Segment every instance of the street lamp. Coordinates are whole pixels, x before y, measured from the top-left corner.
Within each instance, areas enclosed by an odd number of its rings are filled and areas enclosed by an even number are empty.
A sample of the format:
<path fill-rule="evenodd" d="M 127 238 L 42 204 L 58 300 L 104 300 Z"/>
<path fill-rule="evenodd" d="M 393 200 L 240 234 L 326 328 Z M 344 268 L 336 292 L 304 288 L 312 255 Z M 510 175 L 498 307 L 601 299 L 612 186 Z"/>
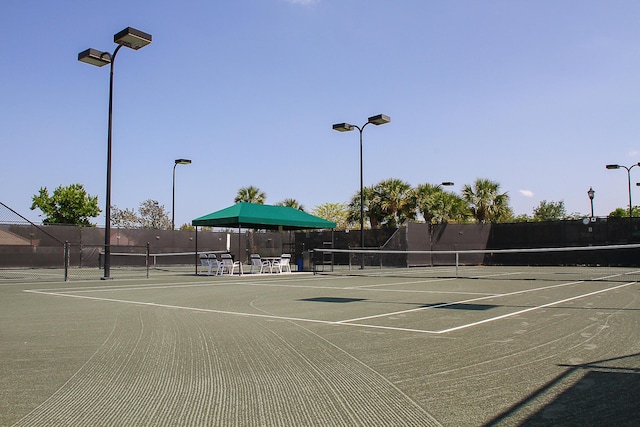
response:
<path fill-rule="evenodd" d="M 362 136 L 364 128 L 369 124 L 380 125 L 389 123 L 391 118 L 383 114 L 369 117 L 367 123 L 361 126 L 354 125 L 347 123 L 339 123 L 332 126 L 333 130 L 344 132 L 351 131 L 355 128 L 359 130 L 360 138 L 360 227 L 361 249 L 364 249 L 364 204 L 363 181 L 363 151 Z M 361 269 L 364 269 L 364 254 L 361 260 Z"/>
<path fill-rule="evenodd" d="M 172 230 L 176 229 L 175 228 L 175 220 L 174 222 L 175 216 L 174 214 L 175 210 L 175 188 L 176 166 L 179 164 L 183 165 L 187 165 L 192 163 L 192 161 L 188 159 L 176 159 L 174 164 L 173 171 L 173 185 L 172 206 Z"/>
<path fill-rule="evenodd" d="M 78 60 L 99 67 L 110 64 L 109 102 L 108 111 L 107 165 L 105 222 L 104 275 L 103 279 L 110 279 L 110 247 L 111 195 L 111 169 L 112 147 L 112 113 L 114 65 L 117 53 L 122 46 L 137 50 L 151 43 L 152 39 L 151 35 L 130 27 L 128 27 L 114 35 L 114 42 L 118 45 L 112 54 L 94 49 L 88 49 L 78 54 Z"/>
<path fill-rule="evenodd" d="M 632 165 L 629 167 L 621 165 L 616 164 L 612 164 L 606 165 L 606 169 L 610 169 L 608 170 L 623 168 L 627 170 L 628 176 L 628 185 L 629 207 L 629 218 L 632 218 L 632 211 L 631 190 L 631 186 L 630 171 L 633 167 L 638 166 L 640 166 L 640 161 L 639 163 Z"/>
<path fill-rule="evenodd" d="M 593 203 L 595 192 L 592 188 L 591 186 L 587 193 L 590 200 L 591 206 L 591 218 L 594 218 L 594 208 Z"/>

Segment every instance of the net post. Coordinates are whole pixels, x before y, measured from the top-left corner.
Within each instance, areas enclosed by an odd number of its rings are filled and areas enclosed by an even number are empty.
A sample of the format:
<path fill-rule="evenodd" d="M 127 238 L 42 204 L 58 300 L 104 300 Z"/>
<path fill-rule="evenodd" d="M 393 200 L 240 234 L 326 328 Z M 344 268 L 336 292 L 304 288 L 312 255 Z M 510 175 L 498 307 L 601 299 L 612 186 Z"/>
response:
<path fill-rule="evenodd" d="M 459 259 L 459 253 L 457 250 L 455 254 L 456 277 L 457 279 L 458 277 Z"/>
<path fill-rule="evenodd" d="M 146 254 L 145 258 L 146 270 L 146 277 L 148 280 L 150 276 L 149 273 L 149 267 L 150 249 L 150 244 L 151 243 L 147 242 L 146 247 Z"/>
<path fill-rule="evenodd" d="M 64 280 L 65 282 L 69 280 L 69 242 L 65 240 L 64 245 L 64 252 L 63 250 L 64 256 Z"/>

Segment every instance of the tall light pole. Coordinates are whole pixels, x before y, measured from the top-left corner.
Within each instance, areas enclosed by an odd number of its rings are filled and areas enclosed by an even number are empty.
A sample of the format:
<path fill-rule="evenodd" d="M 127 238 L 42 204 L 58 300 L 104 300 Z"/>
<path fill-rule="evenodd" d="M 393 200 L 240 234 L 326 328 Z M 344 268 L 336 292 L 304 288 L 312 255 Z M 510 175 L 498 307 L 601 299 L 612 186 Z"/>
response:
<path fill-rule="evenodd" d="M 363 250 L 365 245 L 364 240 L 364 204 L 363 181 L 363 149 L 362 136 L 364 128 L 369 124 L 380 125 L 389 123 L 391 118 L 383 114 L 378 115 L 369 117 L 367 123 L 361 126 L 354 125 L 347 123 L 342 123 L 334 124 L 332 128 L 337 131 L 342 132 L 352 131 L 354 128 L 359 130 L 360 138 L 360 226 L 361 248 Z M 364 254 L 361 258 L 361 269 L 364 269 Z"/>
<path fill-rule="evenodd" d="M 173 171 L 173 181 L 172 204 L 172 230 L 176 229 L 175 228 L 175 189 L 176 166 L 179 164 L 183 165 L 187 165 L 192 163 L 192 161 L 188 159 L 176 159 L 174 164 Z"/>
<path fill-rule="evenodd" d="M 640 161 L 639 163 L 632 165 L 629 167 L 621 165 L 616 164 L 612 164 L 606 165 L 606 169 L 610 169 L 608 170 L 623 168 L 627 170 L 628 178 L 628 186 L 629 208 L 629 218 L 632 218 L 632 211 L 631 190 L 631 184 L 630 171 L 633 167 L 638 166 L 640 166 Z"/>
<path fill-rule="evenodd" d="M 106 203 L 105 214 L 104 277 L 101 279 L 110 279 L 110 242 L 111 200 L 111 169 L 112 147 L 112 116 L 114 66 L 117 53 L 122 46 L 137 50 L 151 43 L 152 39 L 151 35 L 130 27 L 128 27 L 114 35 L 114 42 L 118 45 L 115 49 L 113 53 L 105 52 L 90 48 L 78 54 L 78 60 L 93 65 L 100 67 L 110 64 L 109 102 L 108 109 L 108 127 L 107 150 Z"/>
<path fill-rule="evenodd" d="M 595 194 L 595 191 L 594 191 L 591 186 L 587 193 L 590 200 L 591 206 L 591 218 L 594 218 L 594 207 L 593 202 Z"/>

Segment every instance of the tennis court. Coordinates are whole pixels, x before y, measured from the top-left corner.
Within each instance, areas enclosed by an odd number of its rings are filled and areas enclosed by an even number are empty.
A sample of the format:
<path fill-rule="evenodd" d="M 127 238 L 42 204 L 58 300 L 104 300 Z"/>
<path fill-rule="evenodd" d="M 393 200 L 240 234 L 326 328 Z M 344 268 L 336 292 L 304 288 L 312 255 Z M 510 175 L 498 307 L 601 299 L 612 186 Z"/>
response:
<path fill-rule="evenodd" d="M 636 425 L 640 419 L 640 274 L 632 269 L 595 269 L 593 274 L 577 276 L 561 269 L 546 268 L 537 273 L 515 267 L 479 267 L 458 278 L 446 273 L 451 267 L 370 271 L 362 275 L 349 270 L 317 275 L 306 273 L 212 277 L 157 272 L 149 279 L 46 283 L 11 282 L 0 285 L 1 346 L 2 360 L 0 424 L 22 426 L 83 425 L 345 426 L 612 425 Z"/>

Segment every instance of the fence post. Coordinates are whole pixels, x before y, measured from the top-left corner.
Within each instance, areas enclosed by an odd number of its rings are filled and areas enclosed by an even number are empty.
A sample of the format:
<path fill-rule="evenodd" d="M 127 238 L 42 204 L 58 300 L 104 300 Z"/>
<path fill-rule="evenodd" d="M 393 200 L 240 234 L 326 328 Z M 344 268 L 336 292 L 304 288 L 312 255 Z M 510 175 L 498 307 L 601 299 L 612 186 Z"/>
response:
<path fill-rule="evenodd" d="M 150 276 L 149 273 L 149 267 L 150 249 L 150 244 L 151 243 L 147 242 L 146 247 L 146 254 L 145 258 L 146 268 L 146 277 L 148 280 Z"/>
<path fill-rule="evenodd" d="M 69 280 L 69 271 L 68 273 L 69 265 L 69 242 L 65 240 L 64 247 L 64 280 L 65 282 Z"/>

